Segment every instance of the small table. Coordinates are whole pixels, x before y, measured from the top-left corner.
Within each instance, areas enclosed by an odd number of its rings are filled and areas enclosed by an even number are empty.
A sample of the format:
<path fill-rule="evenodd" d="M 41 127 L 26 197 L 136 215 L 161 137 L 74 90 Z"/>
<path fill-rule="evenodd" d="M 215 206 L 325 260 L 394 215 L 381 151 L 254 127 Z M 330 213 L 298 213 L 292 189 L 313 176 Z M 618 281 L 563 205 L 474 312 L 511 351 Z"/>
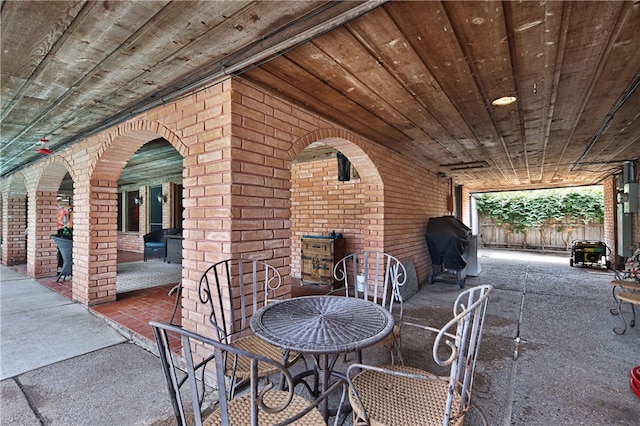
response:
<path fill-rule="evenodd" d="M 166 253 L 165 260 L 169 263 L 182 263 L 182 246 L 183 236 L 178 234 L 174 235 L 166 235 Z"/>
<path fill-rule="evenodd" d="M 621 303 L 624 302 L 630 303 L 633 315 L 628 326 L 633 327 L 635 326 L 636 318 L 635 305 L 640 306 L 640 283 L 632 281 L 618 280 L 612 280 L 611 283 L 613 286 L 613 298 L 617 305 L 617 308 L 610 309 L 611 314 L 615 315 L 619 315 L 623 322 L 624 326 L 622 330 L 615 328 L 613 329 L 614 333 L 621 335 L 626 333 L 627 327 L 627 323 L 621 311 Z"/>
<path fill-rule="evenodd" d="M 334 296 L 307 296 L 275 302 L 260 309 L 252 316 L 251 327 L 254 333 L 265 341 L 281 348 L 286 352 L 291 351 L 314 355 L 320 375 L 320 382 L 322 393 L 328 388 L 333 366 L 339 354 L 363 349 L 381 341 L 392 332 L 394 325 L 394 318 L 388 310 L 374 303 L 357 298 Z M 326 399 L 321 402 L 320 409 L 326 420 L 330 416 Z"/>

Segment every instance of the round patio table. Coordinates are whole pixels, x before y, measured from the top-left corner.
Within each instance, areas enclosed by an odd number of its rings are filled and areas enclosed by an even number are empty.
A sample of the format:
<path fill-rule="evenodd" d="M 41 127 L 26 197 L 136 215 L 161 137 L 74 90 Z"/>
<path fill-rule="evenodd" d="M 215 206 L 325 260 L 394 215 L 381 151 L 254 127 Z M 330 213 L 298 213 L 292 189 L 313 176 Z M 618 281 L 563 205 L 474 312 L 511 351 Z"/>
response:
<path fill-rule="evenodd" d="M 388 310 L 372 302 L 355 298 L 335 296 L 307 296 L 274 302 L 256 311 L 251 320 L 251 327 L 254 333 L 264 340 L 287 351 L 292 351 L 314 355 L 320 379 L 322 393 L 328 388 L 333 366 L 339 354 L 363 349 L 381 341 L 392 332 L 394 325 L 394 318 Z M 319 406 L 326 420 L 329 414 L 326 398 Z"/>

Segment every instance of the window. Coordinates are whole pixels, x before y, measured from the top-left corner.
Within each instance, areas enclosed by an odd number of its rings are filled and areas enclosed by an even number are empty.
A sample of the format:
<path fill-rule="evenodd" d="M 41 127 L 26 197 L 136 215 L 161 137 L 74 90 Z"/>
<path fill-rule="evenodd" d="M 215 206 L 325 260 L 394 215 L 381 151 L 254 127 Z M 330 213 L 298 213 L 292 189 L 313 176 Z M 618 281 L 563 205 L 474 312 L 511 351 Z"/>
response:
<path fill-rule="evenodd" d="M 131 232 L 135 232 L 139 231 L 140 209 L 141 205 L 136 204 L 135 200 L 139 198 L 139 191 L 130 191 L 126 193 L 126 231 Z"/>
<path fill-rule="evenodd" d="M 126 191 L 118 194 L 118 214 L 117 218 L 118 222 L 118 232 L 139 232 L 140 213 L 140 209 L 142 206 L 135 203 L 135 199 L 139 197 L 139 191 Z"/>
<path fill-rule="evenodd" d="M 148 206 L 149 230 L 152 231 L 159 230 L 163 228 L 163 219 L 162 215 L 163 211 L 163 203 L 158 197 L 162 195 L 162 186 L 155 187 L 149 187 L 149 201 Z"/>

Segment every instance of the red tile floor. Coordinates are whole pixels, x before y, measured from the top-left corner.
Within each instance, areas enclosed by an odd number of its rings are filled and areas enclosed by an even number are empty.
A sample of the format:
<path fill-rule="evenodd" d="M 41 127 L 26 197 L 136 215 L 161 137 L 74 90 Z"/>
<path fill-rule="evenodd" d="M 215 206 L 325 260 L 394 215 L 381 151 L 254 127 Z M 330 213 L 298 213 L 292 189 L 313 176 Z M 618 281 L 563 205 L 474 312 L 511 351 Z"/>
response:
<path fill-rule="evenodd" d="M 116 301 L 89 307 L 93 312 L 146 339 L 153 343 L 155 342 L 152 329 L 149 325 L 149 321 L 169 322 L 174 308 L 175 294 L 169 297 L 168 292 L 178 283 L 174 283 L 160 286 L 118 294 Z M 56 282 L 56 276 L 36 278 L 39 283 L 68 298 L 72 298 L 71 280 Z M 295 283 L 292 287 L 292 297 L 326 293 L 326 289 L 310 285 L 300 286 Z M 143 254 L 134 252 L 118 251 L 118 264 L 143 260 Z M 178 338 L 170 336 L 170 344 L 172 351 L 179 354 L 181 350 L 181 344 Z M 11 266 L 12 269 L 26 276 L 26 264 Z M 180 324 L 180 315 L 173 320 L 173 324 Z"/>
<path fill-rule="evenodd" d="M 168 323 L 174 308 L 175 296 L 168 296 L 169 291 L 178 283 L 173 283 L 161 286 L 117 294 L 117 301 L 89 307 L 91 311 L 146 339 L 154 342 L 153 332 L 148 323 L 152 320 Z M 72 285 L 70 279 L 56 282 L 56 276 L 42 277 L 36 279 L 39 283 L 68 298 L 72 298 Z M 123 263 L 143 260 L 142 253 L 118 251 L 118 263 Z M 11 266 L 12 269 L 26 276 L 26 264 Z M 179 354 L 181 347 L 177 338 L 174 342 L 170 342 L 172 349 Z M 177 317 L 173 322 L 179 324 L 181 318 Z"/>

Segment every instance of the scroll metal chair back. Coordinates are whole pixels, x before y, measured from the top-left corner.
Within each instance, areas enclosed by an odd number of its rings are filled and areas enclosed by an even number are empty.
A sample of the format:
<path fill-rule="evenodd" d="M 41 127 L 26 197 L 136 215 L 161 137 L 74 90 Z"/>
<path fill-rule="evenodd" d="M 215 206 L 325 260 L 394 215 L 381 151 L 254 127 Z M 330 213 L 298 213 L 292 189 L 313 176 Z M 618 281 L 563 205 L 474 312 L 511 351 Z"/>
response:
<path fill-rule="evenodd" d="M 248 329 L 251 316 L 254 312 L 267 304 L 270 299 L 275 299 L 282 282 L 281 276 L 276 268 L 263 261 L 240 259 L 229 259 L 212 264 L 202 275 L 198 284 L 198 294 L 200 302 L 210 307 L 209 320 L 218 333 L 218 339 L 227 345 L 234 336 Z"/>
<path fill-rule="evenodd" d="M 444 425 L 462 425 L 471 406 L 471 401 L 475 371 L 489 296 L 493 289 L 489 284 L 467 289 L 459 294 L 454 303 L 453 312 L 454 317 L 440 329 L 409 323 L 404 324 L 425 330 L 435 335 L 432 353 L 434 361 L 441 366 L 448 367 L 449 376 L 438 376 L 424 369 L 405 366 L 387 366 L 377 367 L 360 364 L 354 364 L 349 367 L 347 373 L 350 389 L 349 396 L 354 412 L 354 425 L 374 424 L 379 425 L 399 424 Z M 384 388 L 388 392 L 380 392 Z"/>
<path fill-rule="evenodd" d="M 267 357 L 237 348 L 176 326 L 151 321 L 152 326 L 177 425 L 193 424 L 198 425 L 284 425 L 294 423 L 302 425 L 318 425 L 326 423 L 317 406 L 333 392 L 342 389 L 339 408 L 346 401 L 347 387 L 344 381 L 336 382 L 324 393 L 312 402 L 296 394 L 293 378 L 285 366 Z M 230 357 L 240 357 L 250 360 L 250 381 L 249 392 L 234 398 L 227 394 L 226 387 L 217 385 L 225 382 L 225 362 Z M 286 380 L 286 391 L 274 389 L 273 383 L 259 387 L 259 364 L 267 364 Z M 184 365 L 171 351 L 169 346 L 170 338 L 177 336 L 181 339 L 184 355 Z M 191 407 L 183 404 L 191 399 Z M 218 392 L 213 391 L 212 386 L 218 387 Z"/>
<path fill-rule="evenodd" d="M 384 252 L 365 251 L 348 255 L 337 262 L 334 267 L 334 278 L 340 282 L 344 287 L 337 291 L 343 291 L 347 297 L 355 297 L 374 302 L 387 309 L 396 316 L 396 324 L 392 335 L 379 344 L 385 346 L 390 350 L 393 363 L 396 356 L 402 364 L 401 345 L 401 327 L 403 319 L 403 302 L 399 287 L 405 283 L 407 276 L 406 269 L 398 259 Z"/>
<path fill-rule="evenodd" d="M 263 261 L 242 259 L 229 259 L 212 264 L 200 278 L 197 289 L 200 302 L 208 307 L 206 314 L 216 333 L 216 337 L 219 342 L 263 355 L 273 360 L 281 361 L 283 357 L 282 350 L 253 335 L 250 329 L 250 321 L 252 314 L 271 301 L 278 297 L 278 290 L 283 282 L 281 276 L 276 268 Z M 231 377 L 230 386 L 232 397 L 236 388 L 250 380 L 250 366 L 248 358 L 232 357 L 227 360 L 227 374 Z M 260 364 L 259 374 L 262 378 L 271 375 L 273 371 L 269 364 Z M 302 356 L 297 353 L 287 353 L 287 366 L 295 363 Z"/>

